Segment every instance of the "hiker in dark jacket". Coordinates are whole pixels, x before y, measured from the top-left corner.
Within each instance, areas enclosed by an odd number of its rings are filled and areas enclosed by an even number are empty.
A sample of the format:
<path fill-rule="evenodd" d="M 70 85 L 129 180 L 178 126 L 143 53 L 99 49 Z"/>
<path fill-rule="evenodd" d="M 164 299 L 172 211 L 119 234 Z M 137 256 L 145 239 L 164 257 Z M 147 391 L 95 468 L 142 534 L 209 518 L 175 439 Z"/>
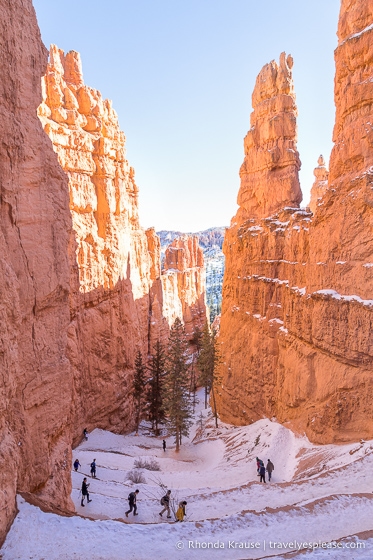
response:
<path fill-rule="evenodd" d="M 77 472 L 79 467 L 81 467 L 81 465 L 78 459 L 77 458 L 74 462 L 73 466 L 75 471 L 76 472 Z"/>
<path fill-rule="evenodd" d="M 260 471 L 260 467 L 263 466 L 264 466 L 264 462 L 260 459 L 257 456 L 256 458 L 257 472 L 259 476 Z"/>
<path fill-rule="evenodd" d="M 260 475 L 260 482 L 262 482 L 266 483 L 265 477 L 266 469 L 263 463 L 260 467 L 259 473 Z"/>
<path fill-rule="evenodd" d="M 267 464 L 266 469 L 268 473 L 268 480 L 271 481 L 272 471 L 273 473 L 274 468 L 274 464 L 272 463 L 270 459 L 269 458 Z"/>
<path fill-rule="evenodd" d="M 130 493 L 128 497 L 129 505 L 130 509 L 129 510 L 125 512 L 126 517 L 128 517 L 128 515 L 132 510 L 134 511 L 133 516 L 138 515 L 137 512 L 137 508 L 136 501 L 137 495 L 139 492 L 139 490 L 137 488 L 135 491 Z"/>
<path fill-rule="evenodd" d="M 94 459 L 90 466 L 91 468 L 91 472 L 90 470 L 92 478 L 96 478 L 96 459 Z"/>
<path fill-rule="evenodd" d="M 162 445 L 164 452 L 166 451 L 166 442 L 164 439 Z"/>
<path fill-rule="evenodd" d="M 90 500 L 89 495 L 88 486 L 89 488 L 89 483 L 87 483 L 87 479 L 85 476 L 82 483 L 81 494 L 82 494 L 81 505 L 83 507 L 85 507 L 83 502 L 84 502 L 85 497 L 87 497 L 87 503 L 91 502 L 93 500 Z"/>
<path fill-rule="evenodd" d="M 88 432 L 86 428 L 83 430 L 84 439 L 87 441 L 88 439 Z"/>
<path fill-rule="evenodd" d="M 161 505 L 165 506 L 164 507 L 162 511 L 158 514 L 162 517 L 162 515 L 167 509 L 167 518 L 171 518 L 170 509 L 170 500 L 171 490 L 168 490 L 165 496 L 162 497 L 161 501 Z"/>

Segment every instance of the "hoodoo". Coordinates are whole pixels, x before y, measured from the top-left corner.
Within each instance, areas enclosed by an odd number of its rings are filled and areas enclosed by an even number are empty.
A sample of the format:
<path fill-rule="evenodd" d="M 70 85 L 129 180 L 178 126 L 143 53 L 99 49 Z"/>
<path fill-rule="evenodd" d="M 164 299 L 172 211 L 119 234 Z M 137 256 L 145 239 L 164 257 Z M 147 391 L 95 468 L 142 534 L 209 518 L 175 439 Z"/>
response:
<path fill-rule="evenodd" d="M 319 443 L 348 441 L 373 437 L 373 299 L 373 244 L 371 230 L 373 215 L 373 160 L 372 139 L 373 105 L 371 82 L 373 74 L 373 1 L 342 1 L 338 31 L 339 44 L 335 52 L 336 69 L 335 90 L 336 120 L 329 178 L 325 168 L 321 181 L 329 180 L 315 214 L 298 208 L 297 167 L 294 162 L 288 169 L 287 182 L 273 172 L 273 180 L 263 182 L 257 162 L 267 148 L 266 138 L 273 125 L 271 115 L 256 125 L 255 134 L 264 141 L 249 143 L 252 154 L 248 160 L 247 139 L 245 145 L 244 176 L 241 169 L 240 207 L 227 233 L 224 245 L 226 258 L 220 338 L 221 344 L 223 381 L 219 391 L 219 409 L 222 419 L 239 424 L 249 423 L 265 416 L 288 422 L 297 430 L 306 432 L 310 439 Z M 259 75 L 253 97 L 254 112 L 252 118 L 256 122 L 259 76 L 268 75 L 268 64 Z M 278 91 L 272 85 L 268 90 L 267 106 L 277 103 Z M 277 144 L 284 145 L 289 135 L 284 126 L 279 133 L 284 136 Z M 293 144 L 293 159 L 299 161 Z M 274 84 L 267 78 L 264 83 Z M 248 190 L 247 177 L 251 178 Z"/>

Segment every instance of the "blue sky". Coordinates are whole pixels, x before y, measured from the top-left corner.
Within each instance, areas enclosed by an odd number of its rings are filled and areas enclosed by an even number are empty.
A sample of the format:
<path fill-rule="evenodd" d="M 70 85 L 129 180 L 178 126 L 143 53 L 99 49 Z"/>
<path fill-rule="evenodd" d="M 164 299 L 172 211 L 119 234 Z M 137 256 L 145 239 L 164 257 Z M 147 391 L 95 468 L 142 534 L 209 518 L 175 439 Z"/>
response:
<path fill-rule="evenodd" d="M 136 173 L 136 181 L 140 190 L 140 218 L 142 226 L 185 231 L 198 231 L 209 227 L 228 225 L 236 210 L 236 199 L 239 187 L 239 168 L 243 160 L 243 139 L 250 125 L 251 96 L 257 75 L 264 64 L 279 57 L 281 52 L 291 53 L 294 59 L 293 74 L 298 107 L 298 147 L 302 163 L 301 180 L 304 205 L 309 201 L 309 192 L 314 179 L 313 170 L 321 153 L 329 160 L 335 111 L 333 98 L 334 76 L 334 53 L 340 0 L 229 0 L 108 0 L 104 2 L 95 0 L 33 0 L 43 40 L 47 47 L 53 42 L 65 51 L 76 50 L 81 53 L 85 83 L 100 90 L 104 96 L 112 100 L 127 139 L 127 156 Z"/>

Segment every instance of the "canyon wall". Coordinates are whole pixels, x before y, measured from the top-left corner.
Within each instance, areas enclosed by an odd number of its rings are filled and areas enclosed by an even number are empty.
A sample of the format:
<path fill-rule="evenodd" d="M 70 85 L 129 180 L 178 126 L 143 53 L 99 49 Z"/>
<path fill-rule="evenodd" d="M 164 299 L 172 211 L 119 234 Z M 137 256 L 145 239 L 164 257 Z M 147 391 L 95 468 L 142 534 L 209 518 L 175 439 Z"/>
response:
<path fill-rule="evenodd" d="M 71 447 L 81 439 L 82 429 L 100 427 L 122 433 L 133 425 L 133 405 L 130 392 L 136 350 L 140 349 L 146 358 L 157 339 L 165 340 L 175 316 L 188 317 L 188 304 L 193 305 L 194 297 L 205 297 L 191 284 L 183 291 L 179 290 L 179 275 L 184 276 L 184 269 L 176 270 L 172 282 L 162 279 L 159 239 L 152 228 L 146 231 L 139 226 L 137 190 L 133 170 L 126 161 L 124 133 L 120 131 L 116 114 L 109 101 L 103 100 L 99 92 L 84 85 L 79 54 L 73 51 L 66 54 L 52 45 L 49 59 L 41 40 L 31 0 L 0 0 L 1 26 L 1 95 L 0 120 L 2 128 L 1 172 L 0 271 L 0 370 L 1 374 L 0 427 L 0 543 L 16 512 L 16 492 L 35 493 L 46 506 L 55 510 L 72 511 L 71 492 Z M 173 285 L 174 289 L 165 291 L 164 283 Z"/>
<path fill-rule="evenodd" d="M 72 373 L 65 351 L 70 320 L 69 306 L 70 274 L 68 255 L 68 243 L 72 225 L 69 205 L 67 179 L 37 116 L 37 109 L 41 99 L 41 78 L 47 64 L 47 52 L 42 44 L 32 4 L 27 0 L 0 0 L 1 103 L 0 108 L 1 136 L 0 173 L 0 393 L 0 543 L 16 512 L 15 493 L 22 491 L 41 492 L 45 502 L 64 509 L 72 507 L 70 499 L 71 483 L 70 479 L 72 400 Z"/>
<path fill-rule="evenodd" d="M 293 102 L 282 94 L 277 86 L 276 68 L 285 67 L 284 63 L 267 65 L 259 76 L 253 96 L 254 109 L 249 136 L 264 138 L 256 144 L 245 139 L 245 162 L 241 169 L 240 208 L 227 231 L 224 247 L 226 257 L 220 337 L 222 358 L 222 385 L 219 389 L 218 406 L 222 420 L 242 424 L 249 423 L 264 416 L 273 417 L 308 435 L 315 443 L 340 442 L 373 437 L 373 411 L 371 395 L 373 388 L 373 241 L 372 234 L 373 212 L 373 152 L 372 147 L 373 123 L 373 1 L 342 0 L 338 31 L 339 44 L 335 52 L 336 67 L 335 90 L 336 115 L 329 178 L 326 169 L 320 181 L 328 180 L 327 187 L 313 206 L 315 212 L 299 209 L 297 154 L 294 143 L 289 149 L 294 151 L 290 162 L 282 149 L 289 140 L 289 125 L 272 134 L 272 148 L 279 157 L 274 163 L 266 153 L 269 132 L 280 119 L 271 108 L 284 115 Z M 256 117 L 262 98 L 271 99 L 264 108 L 261 123 Z M 291 142 L 295 142 L 295 109 L 291 108 Z M 288 63 L 287 80 L 291 80 L 291 67 Z M 256 131 L 258 123 L 264 131 L 262 136 Z M 257 94 L 258 85 L 268 93 Z M 286 174 L 286 182 L 276 174 Z"/>
<path fill-rule="evenodd" d="M 155 271 L 157 256 L 150 253 L 149 246 L 154 250 L 152 237 L 140 226 L 138 216 L 138 192 L 133 171 L 126 158 L 124 133 L 119 129 L 118 119 L 110 101 L 104 100 L 98 91 L 84 84 L 80 55 L 74 51 L 65 53 L 52 44 L 46 73 L 43 79 L 43 100 L 38 110 L 39 117 L 57 155 L 61 166 L 67 175 L 72 223 L 69 250 L 71 273 L 70 313 L 67 353 L 72 369 L 74 381 L 73 408 L 77 439 L 85 426 L 89 430 L 96 426 L 119 431 L 130 425 L 132 417 L 131 376 L 136 350 L 140 349 L 145 356 L 148 352 L 148 340 L 152 335 L 156 340 L 163 329 L 162 310 L 157 310 L 157 321 L 148 321 L 151 310 L 150 290 L 156 279 Z"/>

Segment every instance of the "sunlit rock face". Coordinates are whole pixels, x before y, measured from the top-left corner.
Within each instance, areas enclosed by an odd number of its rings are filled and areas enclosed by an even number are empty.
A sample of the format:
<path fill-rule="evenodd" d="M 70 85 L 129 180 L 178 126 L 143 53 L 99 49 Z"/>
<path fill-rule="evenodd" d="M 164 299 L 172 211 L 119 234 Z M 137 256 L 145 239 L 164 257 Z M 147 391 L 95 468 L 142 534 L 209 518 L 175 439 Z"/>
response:
<path fill-rule="evenodd" d="M 151 352 L 157 339 L 166 342 L 170 326 L 178 316 L 183 320 L 189 333 L 197 310 L 200 322 L 206 319 L 205 296 L 205 287 L 200 279 L 204 273 L 203 257 L 197 262 L 192 259 L 202 251 L 188 241 L 184 247 L 190 249 L 176 274 L 161 274 L 160 241 L 153 228 L 145 231 L 139 224 L 138 211 L 138 189 L 135 183 L 134 172 L 126 159 L 124 134 L 119 127 L 117 116 L 110 101 L 103 99 L 100 93 L 84 84 L 79 53 L 72 51 L 66 54 L 52 45 L 46 74 L 43 81 L 43 102 L 39 108 L 39 116 L 58 156 L 59 162 L 69 178 L 70 207 L 73 229 L 70 244 L 70 259 L 72 271 L 71 323 L 69 329 L 68 357 L 74 369 L 76 396 L 80 406 L 76 409 L 77 425 L 93 425 L 121 431 L 130 425 L 133 413 L 130 387 L 135 353 L 139 348 L 145 356 Z M 97 400 L 99 393 L 105 396 Z"/>
<path fill-rule="evenodd" d="M 179 300 L 181 307 L 178 311 L 183 319 L 187 336 L 192 339 L 195 328 L 202 329 L 207 318 L 206 295 L 206 277 L 203 250 L 199 245 L 197 236 L 189 235 L 185 235 L 176 238 L 166 250 L 162 279 L 164 291 L 166 295 L 170 286 L 176 293 L 169 300 L 174 301 Z"/>
<path fill-rule="evenodd" d="M 296 120 L 297 112 L 292 75 L 293 58 L 282 52 L 279 62 L 273 61 L 263 67 L 257 78 L 252 98 L 253 111 L 250 118 L 251 127 L 244 140 L 244 146 L 245 158 L 240 170 L 241 184 L 237 200 L 239 207 L 235 221 L 239 224 L 250 218 L 259 218 L 266 217 L 286 206 L 298 206 L 302 199 L 299 182 L 298 173 L 300 166 L 299 154 L 296 148 L 297 132 Z"/>
<path fill-rule="evenodd" d="M 307 434 L 314 442 L 338 442 L 373 437 L 373 407 L 371 395 L 373 388 L 373 242 L 372 233 L 373 207 L 373 153 L 370 140 L 373 120 L 373 101 L 371 83 L 373 77 L 373 1 L 342 1 L 338 32 L 339 44 L 335 52 L 336 68 L 335 90 L 336 120 L 328 183 L 314 214 L 284 200 L 284 204 L 261 203 L 259 210 L 240 209 L 227 232 L 224 247 L 226 257 L 220 337 L 222 358 L 222 385 L 219 391 L 219 409 L 222 419 L 240 424 L 252 422 L 264 416 L 274 417 Z M 265 187 L 263 197 L 272 200 L 272 193 L 276 191 L 276 183 L 271 188 Z M 263 188 L 259 180 L 251 192 Z M 263 208 L 272 208 L 269 212 L 261 212 Z M 277 189 L 282 192 L 280 181 Z"/>
<path fill-rule="evenodd" d="M 328 177 L 329 173 L 325 165 L 324 159 L 322 155 L 318 159 L 318 166 L 314 170 L 315 180 L 311 190 L 311 197 L 309 207 L 313 214 L 315 214 L 319 205 L 322 206 L 322 199 L 323 195 L 327 192 L 328 188 Z"/>
<path fill-rule="evenodd" d="M 149 340 L 163 335 L 162 302 L 153 301 L 151 290 L 155 280 L 159 249 L 138 222 L 138 189 L 135 183 L 134 170 L 129 166 L 125 152 L 125 137 L 119 126 L 117 116 L 110 101 L 104 100 L 99 91 L 84 85 L 80 56 L 75 50 L 66 54 L 52 45 L 46 73 L 43 79 L 43 100 L 38 111 L 39 117 L 68 178 L 72 227 L 69 250 L 71 271 L 70 322 L 68 333 L 67 355 L 71 364 L 74 376 L 75 423 L 78 437 L 84 427 L 98 426 L 120 431 L 132 423 L 131 384 L 134 356 L 138 348 L 145 356 L 149 349 Z M 148 320 L 153 311 L 157 320 Z"/>

